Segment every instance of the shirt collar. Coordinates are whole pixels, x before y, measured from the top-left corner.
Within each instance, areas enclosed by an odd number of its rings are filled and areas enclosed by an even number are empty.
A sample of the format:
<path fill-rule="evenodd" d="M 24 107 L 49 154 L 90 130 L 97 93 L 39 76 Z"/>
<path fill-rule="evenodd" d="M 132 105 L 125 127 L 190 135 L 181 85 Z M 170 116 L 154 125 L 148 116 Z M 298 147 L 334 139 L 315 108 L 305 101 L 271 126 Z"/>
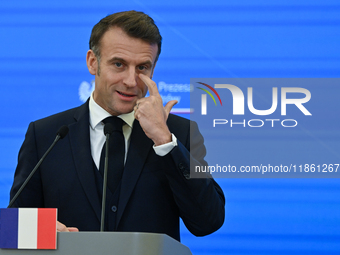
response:
<path fill-rule="evenodd" d="M 109 113 L 96 103 L 94 99 L 93 98 L 93 94 L 92 92 L 89 102 L 90 121 L 90 125 L 92 129 L 95 129 L 97 125 L 101 123 L 103 119 L 104 119 L 111 116 L 111 114 Z M 131 112 L 126 114 L 124 114 L 117 116 L 124 120 L 124 122 L 130 126 L 132 128 L 134 120 L 134 111 Z"/>

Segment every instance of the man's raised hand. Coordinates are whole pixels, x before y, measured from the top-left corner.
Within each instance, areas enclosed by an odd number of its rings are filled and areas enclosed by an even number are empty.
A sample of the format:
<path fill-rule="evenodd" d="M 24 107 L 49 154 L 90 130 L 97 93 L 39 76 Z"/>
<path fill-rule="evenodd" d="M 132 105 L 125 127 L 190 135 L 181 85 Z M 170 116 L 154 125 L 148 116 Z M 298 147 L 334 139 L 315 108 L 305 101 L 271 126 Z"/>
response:
<path fill-rule="evenodd" d="M 167 143 L 172 141 L 171 134 L 167 126 L 166 122 L 169 114 L 172 108 L 177 102 L 176 100 L 169 101 L 163 108 L 163 103 L 155 82 L 153 81 L 147 76 L 143 74 L 139 74 L 139 78 L 145 83 L 148 88 L 150 97 L 145 97 L 137 100 L 136 105 L 134 108 L 135 113 L 135 117 L 139 122 L 145 133 L 153 141 L 156 146 Z"/>

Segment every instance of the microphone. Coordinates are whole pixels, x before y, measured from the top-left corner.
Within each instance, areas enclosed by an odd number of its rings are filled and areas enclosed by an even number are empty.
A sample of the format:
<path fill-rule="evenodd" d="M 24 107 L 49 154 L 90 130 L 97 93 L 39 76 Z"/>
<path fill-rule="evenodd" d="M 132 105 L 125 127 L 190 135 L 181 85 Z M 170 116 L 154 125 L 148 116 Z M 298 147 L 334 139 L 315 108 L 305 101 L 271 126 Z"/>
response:
<path fill-rule="evenodd" d="M 12 206 L 27 184 L 32 177 L 43 161 L 48 154 L 59 140 L 64 138 L 67 134 L 69 130 L 67 126 L 65 125 L 61 127 L 60 127 L 58 131 L 57 132 L 56 137 L 54 141 L 42 157 L 36 165 L 25 181 L 21 186 L 19 190 L 17 191 L 15 195 L 11 200 L 7 208 L 11 208 Z"/>
<path fill-rule="evenodd" d="M 61 126 L 57 132 L 57 138 L 59 135 L 59 139 L 57 140 L 62 139 L 67 135 L 69 130 L 68 126 L 64 125 L 62 127 Z"/>
<path fill-rule="evenodd" d="M 103 179 L 103 189 L 102 200 L 101 219 L 101 224 L 100 231 L 102 232 L 104 231 L 105 215 L 106 196 L 107 188 L 107 180 L 108 164 L 109 144 L 109 138 L 112 133 L 113 133 L 114 129 L 113 125 L 111 123 L 107 123 L 104 127 L 104 133 L 106 137 L 105 156 Z"/>

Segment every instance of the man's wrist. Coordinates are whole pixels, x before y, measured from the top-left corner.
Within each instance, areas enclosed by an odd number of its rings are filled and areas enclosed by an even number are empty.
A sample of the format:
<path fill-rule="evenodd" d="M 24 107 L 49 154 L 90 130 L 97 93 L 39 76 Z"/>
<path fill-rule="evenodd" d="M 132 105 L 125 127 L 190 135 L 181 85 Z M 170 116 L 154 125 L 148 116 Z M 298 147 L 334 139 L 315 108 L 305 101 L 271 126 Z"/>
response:
<path fill-rule="evenodd" d="M 158 146 L 169 143 L 172 141 L 172 137 L 171 135 L 172 135 L 168 129 L 167 132 L 165 134 L 159 135 L 160 138 L 156 140 L 157 139 L 153 140 L 153 141 L 156 147 L 157 146 Z"/>
<path fill-rule="evenodd" d="M 159 145 L 154 145 L 153 148 L 155 152 L 158 156 L 164 156 L 168 154 L 176 145 L 177 147 L 177 139 L 174 134 L 171 134 L 171 141 L 167 143 Z"/>

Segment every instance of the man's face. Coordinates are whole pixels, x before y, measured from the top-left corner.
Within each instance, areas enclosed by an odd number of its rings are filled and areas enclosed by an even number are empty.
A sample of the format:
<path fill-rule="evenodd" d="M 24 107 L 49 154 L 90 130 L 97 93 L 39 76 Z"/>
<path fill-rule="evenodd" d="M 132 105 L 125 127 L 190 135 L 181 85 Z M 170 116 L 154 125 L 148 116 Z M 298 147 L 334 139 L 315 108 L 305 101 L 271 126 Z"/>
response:
<path fill-rule="evenodd" d="M 87 65 L 91 74 L 95 75 L 95 89 L 93 95 L 95 102 L 111 114 L 115 116 L 122 114 L 131 112 L 136 104 L 137 100 L 145 96 L 147 89 L 146 85 L 138 78 L 138 74 L 143 73 L 152 79 L 158 47 L 156 44 L 150 44 L 140 39 L 130 37 L 117 26 L 108 30 L 103 36 L 100 43 L 100 50 L 101 54 L 99 66 L 98 61 L 92 50 L 89 50 L 87 54 Z M 100 66 L 100 72 L 97 71 Z"/>

